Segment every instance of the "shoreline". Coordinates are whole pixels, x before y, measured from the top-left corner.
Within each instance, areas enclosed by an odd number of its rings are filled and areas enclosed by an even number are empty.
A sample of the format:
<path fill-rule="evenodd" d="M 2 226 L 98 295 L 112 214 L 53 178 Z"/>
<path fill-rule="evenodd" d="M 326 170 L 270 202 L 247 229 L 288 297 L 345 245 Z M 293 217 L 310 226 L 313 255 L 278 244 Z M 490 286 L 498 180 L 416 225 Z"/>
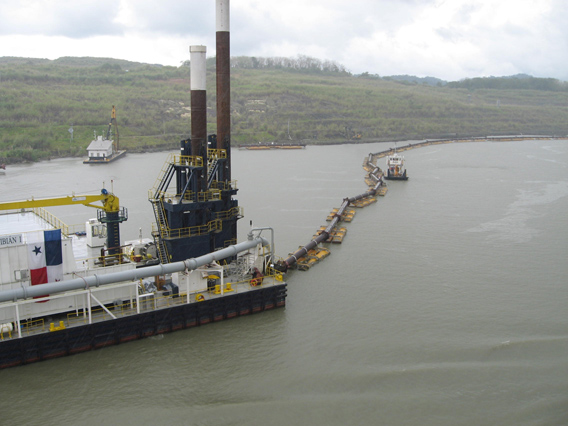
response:
<path fill-rule="evenodd" d="M 521 135 L 477 136 L 470 136 L 443 138 L 409 139 L 405 138 L 385 140 L 358 140 L 354 141 L 348 140 L 324 141 L 315 143 L 310 140 L 291 141 L 287 144 L 294 145 L 300 145 L 304 148 L 311 146 L 357 145 L 380 143 L 412 143 L 433 141 L 440 142 L 464 142 L 469 141 L 473 142 L 488 141 L 494 142 L 505 141 L 511 141 L 552 139 L 559 140 L 568 139 L 568 136 L 550 135 Z M 6 166 L 18 164 L 31 164 L 58 159 L 69 158 L 80 158 L 87 157 L 83 155 L 72 156 L 68 155 L 56 156 L 55 155 L 35 161 L 17 161 L 11 162 L 3 161 Z M 144 153 L 165 152 L 175 150 L 175 147 L 171 147 L 155 146 L 157 147 L 132 148 L 128 148 L 128 153 Z M 257 146 L 249 144 L 236 144 L 231 147 L 237 149 L 242 149 Z M 261 143 L 260 146 L 269 146 L 269 143 Z"/>

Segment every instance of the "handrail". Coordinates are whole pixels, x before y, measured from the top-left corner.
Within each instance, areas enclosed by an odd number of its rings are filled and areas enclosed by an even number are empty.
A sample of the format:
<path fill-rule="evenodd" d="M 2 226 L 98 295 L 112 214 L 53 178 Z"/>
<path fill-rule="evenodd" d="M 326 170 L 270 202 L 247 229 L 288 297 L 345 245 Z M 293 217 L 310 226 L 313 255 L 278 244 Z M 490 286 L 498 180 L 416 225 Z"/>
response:
<path fill-rule="evenodd" d="M 191 237 L 196 236 L 205 235 L 213 231 L 222 230 L 222 220 L 216 219 L 211 221 L 204 225 L 173 229 L 169 228 L 167 235 L 171 238 Z"/>
<path fill-rule="evenodd" d="M 208 159 L 226 159 L 227 157 L 227 151 L 224 149 L 207 149 L 207 153 Z"/>
<path fill-rule="evenodd" d="M 33 208 L 33 212 L 42 219 L 44 220 L 55 228 L 59 228 L 64 235 L 69 235 L 69 226 L 51 213 L 42 207 L 36 207 L 38 208 Z"/>
<path fill-rule="evenodd" d="M 203 157 L 199 156 L 188 156 L 177 154 L 171 154 L 173 157 L 171 162 L 177 165 L 182 165 L 192 167 L 203 167 Z"/>
<path fill-rule="evenodd" d="M 233 180 L 225 182 L 226 181 L 214 181 L 216 180 L 212 181 L 210 187 L 211 189 L 226 190 L 236 190 L 237 188 L 237 180 Z"/>
<path fill-rule="evenodd" d="M 226 220 L 231 218 L 241 216 L 241 217 L 244 215 L 242 206 L 236 206 L 227 211 L 224 211 L 215 213 L 215 219 Z"/>

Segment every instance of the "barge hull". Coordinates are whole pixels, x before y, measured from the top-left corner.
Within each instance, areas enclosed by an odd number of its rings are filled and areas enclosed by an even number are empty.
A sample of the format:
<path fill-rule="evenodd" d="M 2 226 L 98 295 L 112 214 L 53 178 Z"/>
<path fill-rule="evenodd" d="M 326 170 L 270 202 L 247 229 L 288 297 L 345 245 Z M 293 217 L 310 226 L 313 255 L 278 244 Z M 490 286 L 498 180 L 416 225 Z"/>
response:
<path fill-rule="evenodd" d="M 385 179 L 388 180 L 397 180 L 404 181 L 408 180 L 408 178 L 405 174 L 404 176 L 385 176 Z"/>
<path fill-rule="evenodd" d="M 287 283 L 235 294 L 153 311 L 46 333 L 3 341 L 0 356 L 0 369 L 12 367 L 93 350 L 143 338 L 246 315 L 285 306 Z"/>
<path fill-rule="evenodd" d="M 121 150 L 114 154 L 110 157 L 107 157 L 103 159 L 97 157 L 91 158 L 89 158 L 83 161 L 83 164 L 107 164 L 125 156 L 126 154 L 126 150 Z"/>

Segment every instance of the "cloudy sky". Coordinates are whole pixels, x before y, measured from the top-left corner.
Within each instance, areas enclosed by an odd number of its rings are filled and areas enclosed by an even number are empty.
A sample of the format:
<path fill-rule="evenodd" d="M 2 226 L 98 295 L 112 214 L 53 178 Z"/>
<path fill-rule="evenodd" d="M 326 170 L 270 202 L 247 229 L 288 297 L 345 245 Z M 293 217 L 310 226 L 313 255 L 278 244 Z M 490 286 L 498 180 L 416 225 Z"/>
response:
<path fill-rule="evenodd" d="M 231 56 L 294 57 L 304 55 L 340 63 L 353 73 L 367 72 L 383 76 L 401 74 L 437 77 L 446 80 L 458 80 L 469 77 L 510 75 L 520 73 L 568 80 L 568 8 L 565 0 L 231 0 Z M 207 45 L 208 56 L 215 56 L 215 0 L 0 0 L 0 56 L 12 56 L 55 59 L 64 56 L 108 57 L 177 66 L 189 58 L 189 45 Z"/>

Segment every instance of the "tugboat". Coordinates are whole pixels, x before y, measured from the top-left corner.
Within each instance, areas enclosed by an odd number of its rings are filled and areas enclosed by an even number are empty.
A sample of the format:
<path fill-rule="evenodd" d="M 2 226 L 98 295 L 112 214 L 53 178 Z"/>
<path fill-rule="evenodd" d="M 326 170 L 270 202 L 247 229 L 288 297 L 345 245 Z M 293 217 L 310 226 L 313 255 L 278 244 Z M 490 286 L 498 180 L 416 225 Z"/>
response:
<path fill-rule="evenodd" d="M 404 167 L 404 157 L 398 154 L 395 149 L 392 155 L 387 156 L 387 173 L 384 179 L 391 180 L 408 180 L 406 170 Z"/>

